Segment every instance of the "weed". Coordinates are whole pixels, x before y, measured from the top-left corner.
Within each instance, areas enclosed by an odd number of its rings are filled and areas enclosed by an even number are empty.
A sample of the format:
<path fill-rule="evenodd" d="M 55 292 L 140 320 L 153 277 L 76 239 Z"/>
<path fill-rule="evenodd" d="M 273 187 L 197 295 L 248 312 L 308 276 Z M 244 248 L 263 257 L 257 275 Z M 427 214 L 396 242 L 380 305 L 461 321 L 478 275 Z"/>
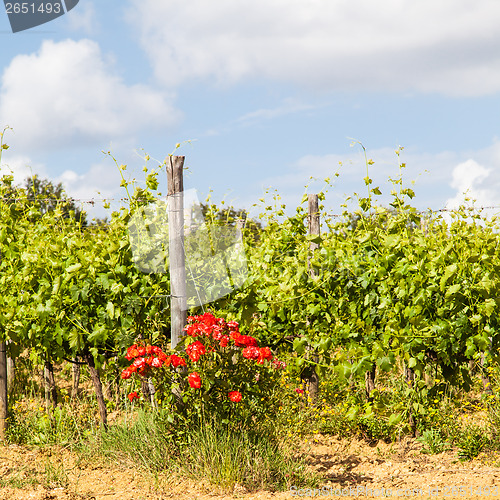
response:
<path fill-rule="evenodd" d="M 45 465 L 45 484 L 48 489 L 61 487 L 65 488 L 69 486 L 69 481 L 67 473 L 62 465 L 57 465 L 53 464 L 49 459 Z"/>
<path fill-rule="evenodd" d="M 458 455 L 460 461 L 472 460 L 478 456 L 484 448 L 488 441 L 487 437 L 484 434 L 484 430 L 477 428 L 470 428 L 462 437 L 459 441 L 458 446 L 459 446 Z"/>
<path fill-rule="evenodd" d="M 433 428 L 424 431 L 423 434 L 416 440 L 423 444 L 422 453 L 431 454 L 436 454 L 440 453 L 449 449 L 449 445 L 444 438 L 440 430 Z"/>

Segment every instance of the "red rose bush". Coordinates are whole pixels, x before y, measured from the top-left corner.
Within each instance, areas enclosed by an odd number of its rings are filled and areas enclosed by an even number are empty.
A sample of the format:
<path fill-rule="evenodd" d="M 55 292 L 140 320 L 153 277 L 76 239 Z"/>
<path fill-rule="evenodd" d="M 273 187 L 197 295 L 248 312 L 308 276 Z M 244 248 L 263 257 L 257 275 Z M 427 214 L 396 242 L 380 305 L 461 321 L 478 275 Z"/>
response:
<path fill-rule="evenodd" d="M 228 422 L 236 417 L 238 421 L 256 419 L 261 414 L 268 414 L 271 406 L 279 400 L 277 389 L 280 371 L 286 365 L 276 359 L 269 347 L 260 345 L 255 337 L 241 333 L 237 322 L 232 321 L 228 322 L 209 313 L 188 317 L 185 334 L 175 351 L 166 353 L 158 346 L 136 344 L 129 347 L 125 357 L 132 364 L 121 372 L 121 378 L 125 380 L 131 379 L 134 374 L 152 379 L 156 387 L 158 399 L 161 405 L 168 406 L 175 412 L 184 416 L 200 416 L 204 413 L 221 417 L 223 421 Z"/>

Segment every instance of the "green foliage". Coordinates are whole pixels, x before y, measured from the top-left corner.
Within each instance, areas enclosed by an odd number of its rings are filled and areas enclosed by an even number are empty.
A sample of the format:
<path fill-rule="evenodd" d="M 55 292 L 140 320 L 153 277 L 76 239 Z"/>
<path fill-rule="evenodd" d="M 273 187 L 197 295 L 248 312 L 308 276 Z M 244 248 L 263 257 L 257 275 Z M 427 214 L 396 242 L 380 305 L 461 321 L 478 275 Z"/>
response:
<path fill-rule="evenodd" d="M 424 430 L 423 435 L 416 439 L 423 444 L 422 453 L 437 454 L 447 450 L 449 447 L 442 435 L 441 431 L 434 428 Z"/>
<path fill-rule="evenodd" d="M 145 275 L 133 263 L 127 231 L 127 220 L 137 205 L 147 199 L 155 200 L 152 192 L 157 186 L 149 173 L 148 180 L 149 188 L 134 192 L 128 208 L 113 213 L 109 223 L 86 225 L 84 216 L 65 195 L 61 186 L 33 177 L 27 180 L 25 187 L 14 187 L 12 175 L 3 175 L 0 180 L 0 292 L 4 298 L 0 307 L 0 334 L 9 341 L 10 356 L 16 357 L 21 349 L 29 348 L 32 360 L 54 362 L 92 354 L 98 367 L 107 359 L 117 357 L 134 336 L 157 337 L 168 325 L 168 320 L 159 322 L 158 313 L 165 308 L 165 300 L 156 300 L 169 294 L 168 275 Z"/>
<path fill-rule="evenodd" d="M 19 399 L 10 408 L 9 424 L 7 434 L 9 441 L 17 444 L 42 446 L 49 445 L 57 445 L 73 447 L 79 447 L 84 446 L 90 436 L 98 426 L 95 406 L 85 401 L 71 402 L 64 403 L 47 413 L 46 409 L 39 398 Z"/>
<path fill-rule="evenodd" d="M 464 434 L 458 443 L 459 450 L 458 451 L 458 456 L 461 461 L 471 460 L 477 457 L 485 447 L 489 439 L 485 435 L 484 430 L 476 427 L 470 427 Z"/>
<path fill-rule="evenodd" d="M 390 180 L 391 202 L 385 207 L 379 201 L 383 188 L 374 185 L 370 175 L 373 161 L 366 158 L 365 194 L 352 196 L 353 207 L 348 210 L 346 202 L 342 219 L 330 219 L 321 205 L 322 235 L 307 235 L 307 212 L 301 204 L 290 216 L 278 197 L 264 208 L 260 223 L 250 221 L 245 211 L 205 204 L 203 208 L 207 226 L 213 229 L 235 224 L 236 218 L 244 218 L 249 226 L 243 231 L 249 276 L 243 286 L 211 305 L 217 314 L 240 323 L 244 330 L 275 350 L 295 354 L 289 360 L 297 374 L 314 365 L 322 377 L 332 371 L 345 385 L 362 382 L 366 372 L 376 369 L 378 378 L 400 372 L 403 366 L 415 373 L 415 381 L 400 388 L 401 399 L 392 406 L 392 417 L 428 423 L 435 408 L 427 404 L 437 390 L 436 384 L 425 380 L 431 373 L 451 387 L 470 389 L 473 382 L 467 364 L 483 359 L 485 370 L 499 362 L 500 320 L 496 312 L 500 301 L 499 230 L 498 218 L 487 218 L 471 204 L 450 212 L 446 220 L 441 214 L 421 213 L 411 204 L 416 193 L 403 184 L 404 163 L 400 163 L 400 175 Z M 168 310 L 169 274 L 141 273 L 134 264 L 126 227 L 133 214 L 158 199 L 158 176 L 163 164 L 154 169 L 147 167 L 144 188 L 125 178 L 126 166 L 117 163 L 130 204 L 112 215 L 108 224 L 84 226 L 80 217 L 71 216 L 71 200 L 66 200 L 60 187 L 32 178 L 26 187 L 16 187 L 10 174 L 0 178 L 0 291 L 3 299 L 0 309 L 0 332 L 9 342 L 12 357 L 23 347 L 29 348 L 33 360 L 55 362 L 91 353 L 98 367 L 121 354 L 136 340 L 164 340 L 169 328 Z M 202 258 L 194 273 L 201 274 L 209 266 Z M 7 149 L 1 134 L 0 152 Z"/>

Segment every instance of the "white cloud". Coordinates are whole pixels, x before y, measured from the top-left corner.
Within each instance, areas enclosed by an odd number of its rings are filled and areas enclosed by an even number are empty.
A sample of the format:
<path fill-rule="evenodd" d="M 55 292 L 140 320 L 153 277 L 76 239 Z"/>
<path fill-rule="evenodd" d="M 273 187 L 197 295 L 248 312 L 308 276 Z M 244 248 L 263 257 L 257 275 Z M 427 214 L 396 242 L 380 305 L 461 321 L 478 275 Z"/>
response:
<path fill-rule="evenodd" d="M 228 84 L 260 78 L 291 82 L 324 90 L 367 90 L 436 92 L 448 95 L 484 95 L 500 91 L 500 30 L 500 3 L 496 0 L 484 0 L 472 3 L 465 0 L 386 0 L 382 3 L 369 0 L 257 0 L 250 2 L 236 2 L 232 0 L 200 0 L 159 2 L 155 0 L 130 0 L 129 20 L 137 29 L 143 46 L 151 61 L 158 78 L 167 86 L 177 86 L 188 79 L 210 79 L 220 84 Z"/>
<path fill-rule="evenodd" d="M 61 149 L 72 145 L 99 144 L 126 137 L 132 137 L 141 129 L 165 128 L 174 124 L 180 115 L 172 107 L 165 95 L 145 85 L 126 85 L 114 70 L 112 62 L 103 55 L 95 42 L 88 40 L 75 41 L 67 40 L 62 42 L 44 41 L 38 53 L 16 56 L 3 73 L 0 95 L 0 123 L 12 126 L 17 136 L 15 140 L 17 146 L 45 149 Z"/>
<path fill-rule="evenodd" d="M 487 168 L 476 161 L 472 159 L 468 160 L 459 164 L 453 169 L 451 185 L 456 191 L 455 195 L 447 200 L 446 205 L 446 209 L 455 209 L 462 205 L 470 206 L 473 202 L 476 207 L 487 207 L 491 212 L 492 208 L 500 203 L 500 195 L 496 189 L 491 186 L 498 187 L 500 179 L 498 173 L 495 176 L 493 168 Z M 500 166 L 497 163 L 497 171 Z"/>
<path fill-rule="evenodd" d="M 76 31 L 80 31 L 88 35 L 90 35 L 94 33 L 98 24 L 95 13 L 94 4 L 88 0 L 84 3 L 77 6 L 79 7 L 73 9 L 67 13 L 66 18 L 68 24 L 67 28 L 72 34 Z"/>

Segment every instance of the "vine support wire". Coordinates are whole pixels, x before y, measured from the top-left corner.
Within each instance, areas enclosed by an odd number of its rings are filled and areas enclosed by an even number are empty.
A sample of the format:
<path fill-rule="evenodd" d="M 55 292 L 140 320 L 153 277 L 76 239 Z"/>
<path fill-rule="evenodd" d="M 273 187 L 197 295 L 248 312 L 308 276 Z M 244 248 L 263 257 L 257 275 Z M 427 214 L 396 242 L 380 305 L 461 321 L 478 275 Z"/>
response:
<path fill-rule="evenodd" d="M 167 172 L 168 190 L 169 252 L 169 263 L 171 298 L 171 347 L 175 348 L 181 338 L 187 318 L 187 299 L 184 245 L 184 213 L 183 174 L 184 156 L 170 156 L 166 168 Z"/>

